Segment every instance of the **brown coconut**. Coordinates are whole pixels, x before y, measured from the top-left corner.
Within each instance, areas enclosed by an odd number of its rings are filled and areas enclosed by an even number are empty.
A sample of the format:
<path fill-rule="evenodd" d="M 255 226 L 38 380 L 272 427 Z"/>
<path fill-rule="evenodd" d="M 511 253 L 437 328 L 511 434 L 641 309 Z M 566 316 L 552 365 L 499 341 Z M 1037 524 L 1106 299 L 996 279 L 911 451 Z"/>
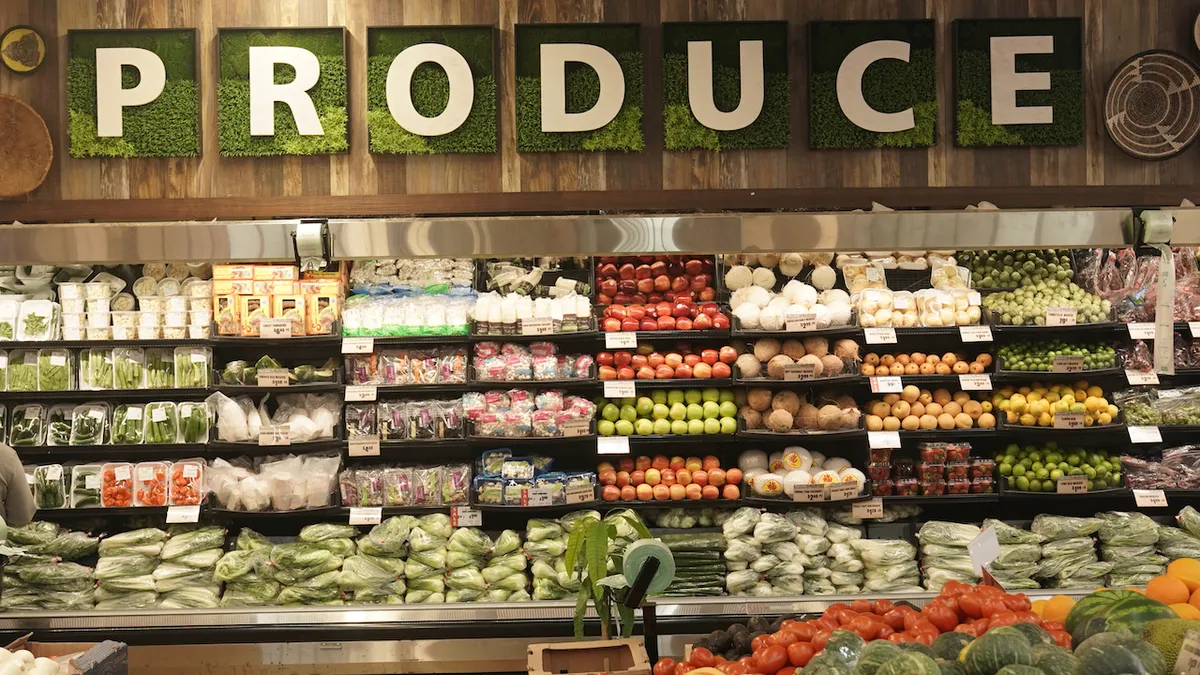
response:
<path fill-rule="evenodd" d="M 854 428 L 858 426 L 861 415 L 861 411 L 856 407 L 842 408 L 842 428 Z"/>
<path fill-rule="evenodd" d="M 785 369 L 794 364 L 794 360 L 784 354 L 779 354 L 771 358 L 767 365 L 767 371 L 770 378 L 779 380 L 784 379 Z"/>
<path fill-rule="evenodd" d="M 843 373 L 845 365 L 842 359 L 832 354 L 828 354 L 820 358 L 823 368 L 824 375 L 827 377 L 835 377 Z"/>
<path fill-rule="evenodd" d="M 742 418 L 746 429 L 758 429 L 763 427 L 761 413 L 748 406 L 744 406 L 739 410 L 739 414 Z"/>
<path fill-rule="evenodd" d="M 801 403 L 799 396 L 795 392 L 789 391 L 782 391 L 775 394 L 771 402 L 772 409 L 779 409 L 786 410 L 792 416 L 798 414 Z"/>
<path fill-rule="evenodd" d="M 752 354 L 742 354 L 736 358 L 735 364 L 737 367 L 739 376 L 743 378 L 756 378 L 761 376 L 762 365 L 758 359 Z"/>
<path fill-rule="evenodd" d="M 811 337 L 803 339 L 803 345 L 806 353 L 815 355 L 821 357 L 829 353 L 828 339 L 819 337 Z"/>
<path fill-rule="evenodd" d="M 773 338 L 763 338 L 755 342 L 753 347 L 754 355 L 760 362 L 767 362 L 776 355 L 780 353 L 781 345 L 779 341 Z"/>
<path fill-rule="evenodd" d="M 770 390 L 766 389 L 753 389 L 748 392 L 747 399 L 748 405 L 755 410 L 762 412 L 769 410 L 771 408 L 772 394 Z"/>
<path fill-rule="evenodd" d="M 835 342 L 833 353 L 841 359 L 852 361 L 859 361 L 859 346 L 854 340 L 848 339 L 840 339 Z"/>
<path fill-rule="evenodd" d="M 825 370 L 823 362 L 821 358 L 811 354 L 806 354 L 798 360 L 798 364 L 803 365 L 810 365 L 813 369 L 813 377 L 822 377 Z"/>
<path fill-rule="evenodd" d="M 806 354 L 803 344 L 800 340 L 792 339 L 787 339 L 782 344 L 782 353 L 794 359 L 798 360 Z"/>
<path fill-rule="evenodd" d="M 795 426 L 799 429 L 816 429 L 819 425 L 819 411 L 817 407 L 807 403 L 802 403 L 799 411 L 795 418 Z"/>
<path fill-rule="evenodd" d="M 819 427 L 823 430 L 836 430 L 842 427 L 842 410 L 835 405 L 827 405 L 820 408 L 818 415 L 818 421 Z"/>
<path fill-rule="evenodd" d="M 780 409 L 774 409 L 767 418 L 766 423 L 767 427 L 772 431 L 779 433 L 790 431 L 793 423 L 793 417 L 791 413 L 786 410 Z"/>

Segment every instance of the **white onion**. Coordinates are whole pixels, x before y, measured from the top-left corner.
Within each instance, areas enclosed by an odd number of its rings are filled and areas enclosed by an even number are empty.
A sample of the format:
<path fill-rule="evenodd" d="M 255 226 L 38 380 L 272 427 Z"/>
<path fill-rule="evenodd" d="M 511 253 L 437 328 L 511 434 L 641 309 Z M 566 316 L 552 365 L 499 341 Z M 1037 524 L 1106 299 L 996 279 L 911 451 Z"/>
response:
<path fill-rule="evenodd" d="M 753 274 L 748 266 L 741 265 L 737 265 L 728 269 L 725 276 L 725 286 L 731 290 L 736 290 L 750 286 L 753 281 Z"/>
<path fill-rule="evenodd" d="M 771 269 L 764 267 L 754 268 L 752 275 L 753 284 L 760 287 L 768 290 L 774 287 L 776 280 L 774 273 Z"/>
<path fill-rule="evenodd" d="M 836 282 L 836 273 L 832 268 L 827 265 L 818 265 L 813 270 L 811 277 L 811 282 L 814 287 L 821 290 L 826 290 L 832 288 Z"/>

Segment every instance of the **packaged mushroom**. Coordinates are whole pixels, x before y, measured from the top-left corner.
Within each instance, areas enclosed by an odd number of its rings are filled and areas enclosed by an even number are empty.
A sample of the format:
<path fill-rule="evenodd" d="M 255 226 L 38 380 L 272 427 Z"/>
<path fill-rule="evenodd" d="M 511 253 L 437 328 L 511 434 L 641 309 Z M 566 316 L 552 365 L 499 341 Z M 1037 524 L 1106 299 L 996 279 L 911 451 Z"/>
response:
<path fill-rule="evenodd" d="M 852 295 L 869 288 L 882 289 L 888 289 L 883 265 L 877 261 L 853 260 L 845 263 L 841 268 L 846 288 Z"/>
<path fill-rule="evenodd" d="M 904 291 L 894 292 L 887 289 L 868 288 L 853 298 L 853 302 L 859 313 L 860 324 L 864 327 L 912 327 L 918 325 L 919 319 L 918 308 L 911 293 Z"/>

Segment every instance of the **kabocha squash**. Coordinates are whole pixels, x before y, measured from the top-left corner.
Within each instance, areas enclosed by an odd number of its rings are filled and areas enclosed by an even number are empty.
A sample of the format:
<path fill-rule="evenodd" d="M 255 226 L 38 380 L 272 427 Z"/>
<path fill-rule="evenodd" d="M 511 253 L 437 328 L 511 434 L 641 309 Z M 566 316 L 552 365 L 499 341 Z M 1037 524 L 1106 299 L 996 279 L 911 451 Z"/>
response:
<path fill-rule="evenodd" d="M 876 675 L 941 675 L 941 670 L 935 660 L 919 652 L 908 651 L 890 659 L 876 671 Z"/>
<path fill-rule="evenodd" d="M 1155 620 L 1177 618 L 1175 612 L 1165 605 L 1133 591 L 1117 590 L 1096 591 L 1081 600 L 1070 610 L 1064 626 L 1072 638 L 1072 644 L 1079 645 L 1093 635 L 1106 631 L 1127 630 L 1136 635 L 1140 635 L 1148 623 Z"/>
<path fill-rule="evenodd" d="M 1158 649 L 1148 643 L 1137 638 L 1122 638 L 1095 646 L 1091 646 L 1078 655 L 1079 663 L 1077 672 L 1089 675 L 1121 675 L 1125 674 L 1144 675 L 1167 675 L 1169 671 L 1167 665 Z"/>
<path fill-rule="evenodd" d="M 898 646 L 886 640 L 876 640 L 867 644 L 860 653 L 859 659 L 854 671 L 854 675 L 877 675 L 878 670 L 890 659 L 903 653 Z"/>
<path fill-rule="evenodd" d="M 974 640 L 974 636 L 960 632 L 948 632 L 942 634 L 935 638 L 931 646 L 938 658 L 953 661 L 957 660 L 959 654 L 965 646 Z"/>
<path fill-rule="evenodd" d="M 920 653 L 932 659 L 937 659 L 937 654 L 933 649 L 918 642 L 906 642 L 899 645 L 902 650 Z"/>
<path fill-rule="evenodd" d="M 846 630 L 836 630 L 830 636 L 822 653 L 827 658 L 831 659 L 835 664 L 851 667 L 857 662 L 866 644 L 862 637 L 853 632 Z"/>
<path fill-rule="evenodd" d="M 997 675 L 1045 675 L 1038 668 L 1028 665 L 1019 665 L 1015 664 L 1002 667 L 997 673 Z"/>
<path fill-rule="evenodd" d="M 1055 645 L 1041 645 L 1045 649 L 1034 648 L 1035 660 L 1035 666 L 1046 675 L 1075 675 L 1078 669 L 1079 660 L 1070 651 Z"/>
<path fill-rule="evenodd" d="M 1033 665 L 1035 661 L 1030 643 L 1021 632 L 1010 627 L 1000 627 L 992 630 L 968 644 L 959 657 L 964 664 L 969 675 L 996 675 L 1000 669 L 1007 665 Z"/>
<path fill-rule="evenodd" d="M 941 675 L 966 675 L 966 671 L 962 664 L 961 664 L 956 661 L 950 661 L 938 658 L 937 663 L 940 669 Z"/>
<path fill-rule="evenodd" d="M 1013 628 L 1020 631 L 1027 639 L 1030 642 L 1031 646 L 1039 643 L 1053 644 L 1053 640 L 1047 632 L 1039 626 L 1028 622 L 1020 622 L 1013 624 Z"/>

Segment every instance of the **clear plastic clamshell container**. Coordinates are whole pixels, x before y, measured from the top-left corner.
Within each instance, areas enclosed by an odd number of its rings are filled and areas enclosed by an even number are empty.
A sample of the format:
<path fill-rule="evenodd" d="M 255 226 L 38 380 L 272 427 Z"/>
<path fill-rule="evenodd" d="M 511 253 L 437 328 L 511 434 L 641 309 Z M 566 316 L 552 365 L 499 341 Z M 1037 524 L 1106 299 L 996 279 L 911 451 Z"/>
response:
<path fill-rule="evenodd" d="M 145 407 L 144 412 L 146 418 L 145 425 L 145 444 L 172 444 L 178 442 L 178 414 L 176 404 L 168 401 L 149 402 Z"/>
<path fill-rule="evenodd" d="M 96 403 L 88 403 L 75 406 L 71 427 L 70 444 L 88 446 L 105 444 L 108 437 L 108 423 L 109 409 L 106 404 Z"/>
<path fill-rule="evenodd" d="M 46 408 L 39 404 L 22 404 L 14 407 L 10 424 L 8 444 L 13 447 L 35 447 L 44 445 Z"/>
<path fill-rule="evenodd" d="M 103 507 L 111 508 L 128 507 L 133 506 L 134 482 L 134 464 L 127 462 L 111 462 L 103 465 L 102 470 L 102 483 L 101 502 Z"/>
<path fill-rule="evenodd" d="M 174 352 L 175 368 L 175 388 L 205 388 L 209 384 L 212 357 L 210 348 L 206 347 L 183 346 L 176 348 Z"/>
<path fill-rule="evenodd" d="M 144 443 L 145 419 L 144 405 L 139 403 L 123 403 L 116 406 L 113 413 L 113 419 L 111 433 L 111 440 L 113 445 L 135 445 Z"/>
<path fill-rule="evenodd" d="M 149 461 L 137 464 L 134 473 L 134 485 L 135 489 L 134 502 L 136 506 L 156 507 L 167 505 L 169 487 L 168 474 L 170 470 L 170 463 L 159 461 Z"/>
<path fill-rule="evenodd" d="M 207 402 L 183 402 L 178 405 L 179 425 L 180 429 L 179 434 L 183 443 L 206 443 L 209 438 L 210 417 Z"/>
<path fill-rule="evenodd" d="M 67 481 L 61 464 L 49 464 L 35 468 L 33 489 L 35 505 L 39 509 L 56 509 L 68 507 L 67 486 Z"/>
<path fill-rule="evenodd" d="M 72 467 L 71 472 L 71 487 L 70 504 L 71 508 L 97 508 L 102 506 L 101 500 L 103 464 L 86 464 Z"/>
<path fill-rule="evenodd" d="M 66 349 L 46 348 L 38 351 L 38 390 L 43 391 L 67 391 L 72 390 L 74 382 L 74 372 L 71 352 Z"/>
<path fill-rule="evenodd" d="M 49 408 L 46 418 L 46 446 L 70 446 L 71 435 L 75 406 L 71 404 L 56 404 Z"/>
<path fill-rule="evenodd" d="M 61 310 L 59 304 L 46 300 L 25 300 L 21 304 L 16 335 L 16 340 L 27 341 L 42 341 L 55 339 L 59 325 Z"/>
<path fill-rule="evenodd" d="M 114 348 L 113 353 L 114 377 L 115 390 L 131 390 L 145 388 L 145 351 L 139 347 L 131 348 Z"/>
<path fill-rule="evenodd" d="M 178 461 L 172 465 L 170 473 L 169 504 L 174 505 L 200 505 L 205 495 L 205 484 L 204 480 L 205 462 L 199 459 L 191 459 Z"/>
<path fill-rule="evenodd" d="M 104 348 L 93 348 L 80 351 L 80 390 L 112 390 L 115 385 L 113 350 Z"/>
<path fill-rule="evenodd" d="M 36 350 L 12 350 L 9 354 L 7 377 L 7 390 L 14 392 L 32 392 L 38 390 L 38 355 Z"/>
<path fill-rule="evenodd" d="M 7 340 L 13 340 L 17 333 L 17 328 L 20 311 L 20 302 L 10 299 L 0 299 L 0 341 Z"/>

